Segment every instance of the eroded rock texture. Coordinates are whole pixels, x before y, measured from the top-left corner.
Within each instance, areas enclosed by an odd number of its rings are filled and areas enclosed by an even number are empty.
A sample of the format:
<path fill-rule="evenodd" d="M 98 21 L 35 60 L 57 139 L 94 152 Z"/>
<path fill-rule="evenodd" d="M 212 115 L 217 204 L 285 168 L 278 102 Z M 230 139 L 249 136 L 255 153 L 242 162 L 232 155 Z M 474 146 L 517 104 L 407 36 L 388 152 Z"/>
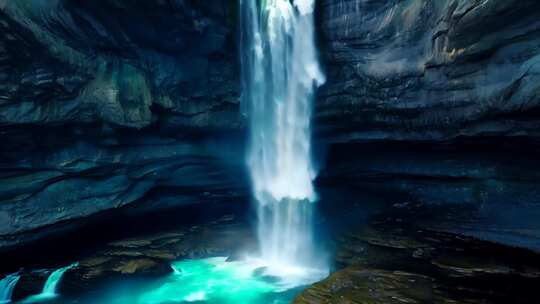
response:
<path fill-rule="evenodd" d="M 131 2 L 106 0 L 89 2 L 73 1 L 3 1 L 0 17 L 3 34 L 1 38 L 1 94 L 2 108 L 0 122 L 4 125 L 79 123 L 102 122 L 117 126 L 140 128 L 148 126 L 155 120 L 162 119 L 165 125 L 177 127 L 238 127 L 240 123 L 237 109 L 238 99 L 237 71 L 233 27 L 235 8 L 224 0 L 217 4 L 192 1 L 139 1 Z M 159 110 L 167 111 L 166 118 L 158 115 Z"/>
<path fill-rule="evenodd" d="M 540 151 L 540 147 L 520 141 L 498 142 L 499 139 L 475 139 L 471 141 L 456 141 L 440 143 L 430 142 L 378 142 L 334 145 L 328 155 L 328 163 L 319 176 L 320 188 L 330 185 L 346 185 L 359 193 L 358 204 L 368 206 L 373 197 L 387 204 L 403 204 L 420 203 L 425 211 L 422 215 L 431 219 L 430 229 L 460 234 L 517 247 L 521 247 L 540 252 L 540 225 L 538 221 L 540 214 L 540 194 L 537 186 L 540 178 L 540 163 L 537 156 Z M 433 206 L 444 206 L 457 212 L 445 216 L 451 224 L 437 219 L 437 215 L 433 211 Z M 414 223 L 420 221 L 420 217 L 409 217 Z"/>
<path fill-rule="evenodd" d="M 245 125 L 239 110 L 240 91 L 237 42 L 237 0 L 204 1 L 186 0 L 127 1 L 117 0 L 78 1 L 64 0 L 0 0 L 0 248 L 26 243 L 57 231 L 58 223 L 70 225 L 85 217 L 128 206 L 147 211 L 187 204 L 244 199 L 246 192 L 240 135 Z M 535 238 L 525 246 L 539 249 L 537 224 L 529 233 L 538 213 L 537 186 L 538 176 L 537 147 L 516 145 L 504 155 L 499 154 L 499 143 L 508 143 L 508 138 L 525 138 L 524 143 L 538 142 L 540 126 L 540 2 L 533 0 L 317 0 L 318 40 L 328 82 L 321 90 L 315 109 L 315 138 L 337 144 L 381 140 L 384 147 L 368 149 L 344 146 L 345 154 L 330 160 L 321 180 L 323 185 L 329 178 L 357 188 L 396 194 L 402 199 L 427 203 L 466 203 L 498 215 L 498 210 L 519 209 L 512 218 L 532 214 L 516 225 L 514 219 L 502 219 L 513 230 Z M 472 152 L 451 141 L 467 137 L 489 145 Z M 403 141 L 399 148 L 385 146 L 386 141 Z M 519 237 L 510 243 L 521 245 L 523 239 Z M 500 231 L 495 231 L 492 239 L 499 239 Z"/>
<path fill-rule="evenodd" d="M 86 1 L 68 1 L 0 0 L 0 171 L 0 248 L 24 243 L 44 236 L 52 225 L 71 222 L 104 211 L 130 205 L 145 209 L 164 208 L 186 204 L 238 198 L 244 196 L 243 168 L 239 152 L 228 149 L 227 136 L 241 129 L 243 124 L 238 108 L 239 94 L 237 56 L 235 40 L 236 9 L 234 1 L 118 1 L 114 0 Z"/>
<path fill-rule="evenodd" d="M 533 0 L 514 1 L 500 0 L 384 0 L 323 0 L 318 2 L 322 57 L 327 66 L 328 83 L 321 93 L 316 113 L 320 134 L 334 141 L 351 141 L 376 139 L 419 140 L 441 140 L 458 137 L 483 136 L 525 136 L 538 138 L 540 97 L 540 2 Z"/>
<path fill-rule="evenodd" d="M 334 144 L 320 181 L 346 184 L 364 193 L 373 193 L 377 196 L 393 196 L 387 199 L 396 203 L 408 201 L 430 204 L 451 204 L 459 208 L 470 208 L 474 214 L 471 218 L 455 218 L 459 225 L 448 230 L 507 244 L 538 250 L 540 231 L 536 220 L 540 211 L 537 187 L 539 175 L 538 150 L 540 120 L 540 2 L 532 0 L 514 1 L 494 0 L 322 0 L 318 2 L 319 44 L 327 75 L 327 83 L 320 91 L 315 110 L 316 138 Z"/>

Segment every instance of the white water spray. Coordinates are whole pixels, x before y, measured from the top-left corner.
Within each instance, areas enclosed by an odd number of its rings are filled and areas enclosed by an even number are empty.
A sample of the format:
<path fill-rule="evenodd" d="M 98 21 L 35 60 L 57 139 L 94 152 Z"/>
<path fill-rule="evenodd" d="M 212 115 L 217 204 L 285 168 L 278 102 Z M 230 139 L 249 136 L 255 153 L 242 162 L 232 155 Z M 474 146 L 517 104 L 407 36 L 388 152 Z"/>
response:
<path fill-rule="evenodd" d="M 18 273 L 14 273 L 14 274 L 7 275 L 6 277 L 1 280 L 0 281 L 0 304 L 9 303 L 11 302 L 12 294 L 15 287 L 20 278 L 19 274 Z"/>
<path fill-rule="evenodd" d="M 317 57 L 314 35 L 314 0 L 241 0 L 242 39 L 243 104 L 245 113 L 249 116 L 250 130 L 250 144 L 248 154 L 248 161 L 259 220 L 258 234 L 261 251 L 261 258 L 275 275 L 293 275 L 321 267 L 315 253 L 312 228 L 313 204 L 317 197 L 313 185 L 316 174 L 311 157 L 311 112 L 315 89 L 325 81 Z"/>

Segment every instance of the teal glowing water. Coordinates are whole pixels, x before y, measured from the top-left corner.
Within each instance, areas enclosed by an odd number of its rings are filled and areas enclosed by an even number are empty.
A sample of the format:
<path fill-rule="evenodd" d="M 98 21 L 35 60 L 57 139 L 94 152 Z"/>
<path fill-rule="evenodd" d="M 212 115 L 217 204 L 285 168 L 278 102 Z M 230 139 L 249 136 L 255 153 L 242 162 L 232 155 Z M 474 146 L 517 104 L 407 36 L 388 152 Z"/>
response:
<path fill-rule="evenodd" d="M 12 295 L 13 291 L 14 288 L 20 278 L 20 277 L 16 272 L 15 274 L 11 274 L 0 280 L 0 304 L 9 303 L 11 300 Z"/>
<path fill-rule="evenodd" d="M 87 303 L 119 304 L 150 304 L 183 303 L 241 304 L 282 304 L 290 303 L 298 289 L 286 289 L 278 280 L 262 277 L 260 273 L 259 265 L 243 261 L 227 262 L 225 257 L 196 260 L 186 260 L 173 263 L 171 267 L 175 270 L 171 275 L 157 282 L 150 282 L 134 287 L 124 287 L 111 290 L 104 299 L 93 299 Z"/>

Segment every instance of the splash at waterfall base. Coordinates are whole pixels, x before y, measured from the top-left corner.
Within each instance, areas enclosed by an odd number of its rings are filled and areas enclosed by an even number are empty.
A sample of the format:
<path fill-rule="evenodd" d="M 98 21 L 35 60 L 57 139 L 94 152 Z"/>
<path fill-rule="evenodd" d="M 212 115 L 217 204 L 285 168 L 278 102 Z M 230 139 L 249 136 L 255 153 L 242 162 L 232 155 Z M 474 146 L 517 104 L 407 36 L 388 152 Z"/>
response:
<path fill-rule="evenodd" d="M 111 304 L 124 304 L 128 303 L 139 304 L 184 303 L 196 302 L 230 304 L 244 303 L 255 304 L 288 304 L 301 290 L 297 288 L 291 288 L 262 273 L 261 266 L 254 261 L 229 261 L 227 257 L 214 257 L 203 259 L 187 259 L 171 263 L 172 272 L 168 275 L 159 279 L 147 280 L 126 280 L 114 283 L 98 294 L 93 294 L 86 298 L 73 299 L 62 297 L 57 292 L 46 291 L 52 284 L 56 285 L 59 279 L 57 275 L 51 275 L 41 294 L 29 297 L 21 303 L 75 303 L 92 304 L 96 303 Z"/>
<path fill-rule="evenodd" d="M 206 259 L 188 260 L 172 263 L 173 273 L 159 282 L 138 288 L 139 292 L 134 293 L 124 289 L 119 289 L 109 295 L 104 301 L 111 304 L 136 303 L 152 304 L 167 303 L 182 303 L 197 302 L 231 304 L 243 303 L 258 304 L 282 304 L 289 303 L 299 290 L 284 289 L 271 278 L 267 277 L 257 272 L 259 265 L 245 261 L 228 261 L 224 256 Z"/>
<path fill-rule="evenodd" d="M 323 250 L 315 245 L 313 233 L 314 204 L 308 200 L 284 199 L 280 201 L 273 200 L 264 205 L 258 204 L 258 232 L 260 252 L 258 257 L 248 257 L 247 260 L 260 264 L 265 275 L 279 278 L 280 284 L 289 288 L 310 284 L 322 279 L 328 275 L 328 269 Z"/>

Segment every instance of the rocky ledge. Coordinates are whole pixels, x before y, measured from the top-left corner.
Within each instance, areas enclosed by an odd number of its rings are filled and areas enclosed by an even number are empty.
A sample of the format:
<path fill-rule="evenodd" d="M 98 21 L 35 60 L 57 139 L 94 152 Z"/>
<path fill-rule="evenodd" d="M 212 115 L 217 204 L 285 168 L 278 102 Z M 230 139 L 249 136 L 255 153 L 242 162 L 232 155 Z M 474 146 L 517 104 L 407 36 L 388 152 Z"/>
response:
<path fill-rule="evenodd" d="M 498 245 L 480 240 L 435 230 L 423 221 L 424 212 L 431 214 L 448 215 L 452 208 L 441 210 L 425 210 L 430 207 L 413 204 L 397 204 L 392 207 L 376 215 L 366 224 L 361 224 L 344 235 L 338 243 L 335 262 L 338 270 L 326 279 L 308 288 L 295 299 L 294 303 L 326 304 L 335 303 L 379 303 L 383 304 L 406 303 L 466 303 L 470 304 L 503 303 L 526 303 L 536 295 L 536 287 L 540 280 L 540 265 L 537 254 L 530 251 Z M 433 221 L 448 222 L 452 218 L 443 216 Z"/>
<path fill-rule="evenodd" d="M 339 144 L 333 146 L 327 156 L 328 162 L 318 178 L 319 189 L 337 185 L 355 190 L 360 196 L 357 203 L 366 205 L 371 201 L 382 201 L 381 205 L 392 205 L 396 202 L 413 202 L 422 206 L 413 222 L 424 221 L 429 222 L 431 227 L 440 230 L 540 252 L 540 225 L 537 219 L 540 215 L 540 193 L 537 186 L 540 176 L 540 163 L 537 156 L 540 151 L 538 144 L 520 140 L 511 141 L 503 139 L 497 141 L 479 138 L 467 141 L 435 142 L 402 142 Z M 455 212 L 442 215 L 437 213 L 429 214 L 438 208 L 451 208 Z M 361 198 L 370 193 L 372 197 Z"/>

